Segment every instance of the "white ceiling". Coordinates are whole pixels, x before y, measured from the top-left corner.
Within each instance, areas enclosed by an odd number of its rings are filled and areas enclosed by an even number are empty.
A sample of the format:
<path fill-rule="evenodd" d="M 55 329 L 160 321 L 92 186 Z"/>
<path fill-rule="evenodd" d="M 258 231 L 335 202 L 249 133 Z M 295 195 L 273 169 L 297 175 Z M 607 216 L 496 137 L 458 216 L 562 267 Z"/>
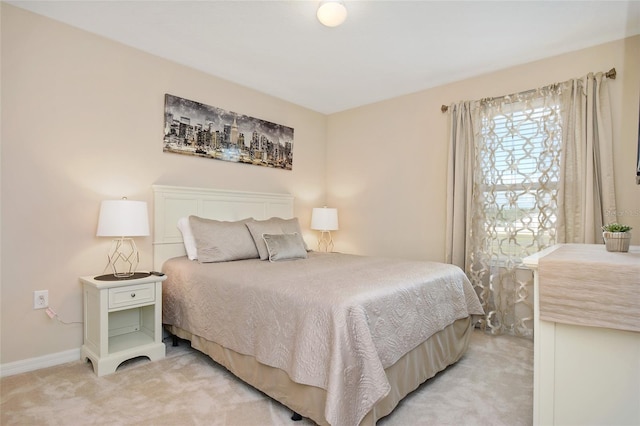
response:
<path fill-rule="evenodd" d="M 327 114 L 414 92 L 508 67 L 622 38 L 640 33 L 640 1 L 365 1 L 347 0 L 348 18 L 341 27 L 325 28 L 315 18 L 318 0 L 300 1 L 6 1 L 11 4 L 49 17 L 296 104 Z"/>

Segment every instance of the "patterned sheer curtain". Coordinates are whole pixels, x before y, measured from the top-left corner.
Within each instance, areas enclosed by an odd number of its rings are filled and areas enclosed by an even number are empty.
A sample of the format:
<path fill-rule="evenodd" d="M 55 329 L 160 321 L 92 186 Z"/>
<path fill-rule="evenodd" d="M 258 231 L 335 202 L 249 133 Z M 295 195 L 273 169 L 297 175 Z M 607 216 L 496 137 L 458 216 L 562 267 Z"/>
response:
<path fill-rule="evenodd" d="M 595 216 L 602 218 L 607 208 L 615 212 L 615 200 L 602 204 L 603 199 L 611 200 L 614 185 L 602 181 L 602 177 L 612 173 L 610 140 L 607 136 L 609 119 L 607 95 L 600 94 L 607 89 L 590 83 L 591 76 L 504 97 L 462 102 L 450 106 L 451 132 L 449 159 L 447 233 L 447 261 L 463 268 L 472 282 L 484 307 L 486 315 L 481 325 L 488 332 L 494 334 L 506 333 L 528 337 L 533 335 L 533 274 L 521 264 L 523 258 L 556 243 L 569 242 L 591 242 L 584 234 L 595 235 L 602 220 L 591 220 Z M 601 97 L 599 102 L 594 101 L 594 95 Z"/>

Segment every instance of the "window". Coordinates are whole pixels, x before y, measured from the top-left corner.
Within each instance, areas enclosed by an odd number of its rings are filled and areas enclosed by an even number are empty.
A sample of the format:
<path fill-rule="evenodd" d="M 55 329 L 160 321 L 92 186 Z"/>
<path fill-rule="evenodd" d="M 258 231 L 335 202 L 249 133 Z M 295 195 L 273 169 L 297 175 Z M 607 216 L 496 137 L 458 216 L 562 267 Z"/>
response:
<path fill-rule="evenodd" d="M 485 233 L 487 254 L 492 258 L 504 261 L 508 259 L 518 264 L 525 257 L 555 242 L 555 235 L 557 187 L 560 163 L 559 153 L 561 140 L 559 105 L 544 106 L 541 100 L 506 102 L 495 106 L 489 105 L 482 116 L 479 143 L 476 147 L 477 157 L 475 188 L 476 212 L 481 211 L 477 218 L 482 220 L 482 226 L 476 227 Z"/>
<path fill-rule="evenodd" d="M 611 115 L 605 74 L 590 74 L 586 76 L 528 91 L 497 98 L 458 102 L 452 110 L 447 212 L 447 258 L 459 265 L 464 261 L 464 269 L 480 298 L 485 312 L 481 327 L 493 334 L 511 333 L 531 337 L 533 328 L 533 277 L 530 269 L 522 267 L 522 259 L 558 242 L 579 243 L 598 241 L 605 213 L 616 209 L 613 179 Z"/>

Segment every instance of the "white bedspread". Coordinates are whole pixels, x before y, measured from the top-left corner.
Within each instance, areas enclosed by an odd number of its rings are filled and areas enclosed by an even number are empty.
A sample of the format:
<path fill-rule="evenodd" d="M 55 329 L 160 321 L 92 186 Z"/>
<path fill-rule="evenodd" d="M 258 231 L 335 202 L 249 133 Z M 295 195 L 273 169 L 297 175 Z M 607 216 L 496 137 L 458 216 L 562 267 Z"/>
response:
<path fill-rule="evenodd" d="M 311 252 L 308 259 L 273 263 L 256 259 L 222 263 L 202 264 L 183 258 L 169 259 L 162 268 L 168 277 L 163 286 L 163 323 L 174 325 L 243 354 L 254 356 L 260 363 L 285 370 L 294 382 L 324 388 L 327 392 L 325 417 L 333 425 L 357 425 L 378 400 L 388 394 L 389 386 L 384 370 L 432 335 L 458 319 L 483 312 L 475 292 L 460 268 L 448 264 Z"/>

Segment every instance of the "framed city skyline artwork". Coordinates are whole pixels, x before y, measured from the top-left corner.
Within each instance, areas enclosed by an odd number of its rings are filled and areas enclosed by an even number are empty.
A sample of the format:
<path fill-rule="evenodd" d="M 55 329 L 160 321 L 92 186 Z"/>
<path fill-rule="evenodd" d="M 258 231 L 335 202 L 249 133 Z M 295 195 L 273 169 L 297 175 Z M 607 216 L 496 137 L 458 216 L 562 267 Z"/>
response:
<path fill-rule="evenodd" d="M 218 160 L 291 170 L 293 162 L 293 151 L 294 129 L 289 127 L 229 111 L 165 93 L 165 116 L 163 146 L 163 152 L 174 153 Z"/>

